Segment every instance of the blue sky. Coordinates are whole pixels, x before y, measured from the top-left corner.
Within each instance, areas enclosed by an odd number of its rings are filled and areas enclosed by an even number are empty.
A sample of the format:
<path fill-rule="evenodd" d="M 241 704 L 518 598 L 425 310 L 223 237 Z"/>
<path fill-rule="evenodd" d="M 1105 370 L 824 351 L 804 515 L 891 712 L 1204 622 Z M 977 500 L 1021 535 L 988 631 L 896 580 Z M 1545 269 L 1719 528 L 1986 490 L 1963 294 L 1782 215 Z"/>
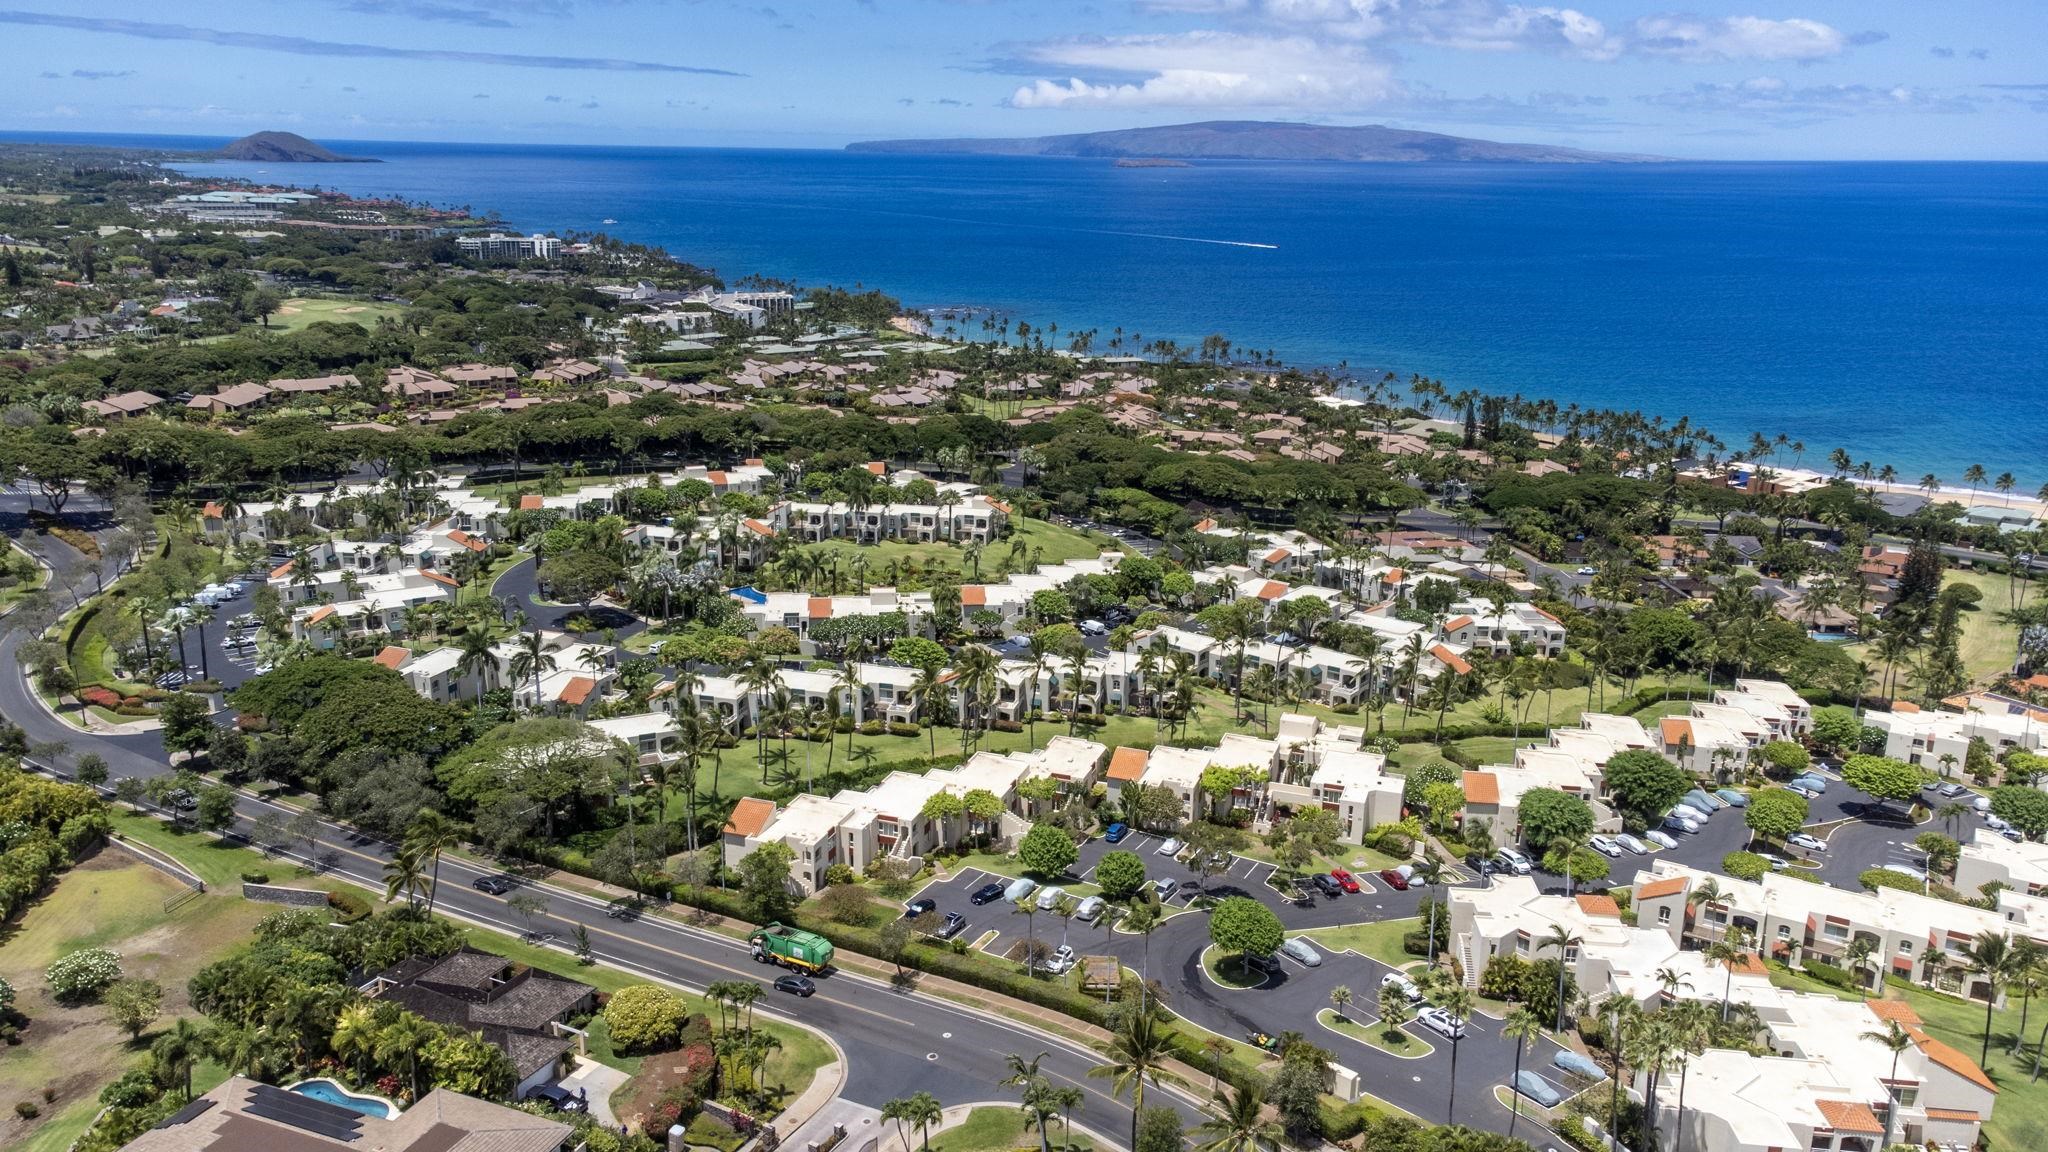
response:
<path fill-rule="evenodd" d="M 89 9 L 50 0 L 11 0 L 44 7 L 0 8 L 13 76 L 0 100 L 0 129 L 230 135 L 277 127 L 321 139 L 832 147 L 860 138 L 937 135 L 1033 135 L 1222 118 L 1389 124 L 1470 135 L 1702 158 L 2048 159 L 2048 5 L 2034 0 L 1702 0 L 1574 0 L 1578 7 L 1485 0 L 464 0 L 227 0 L 202 6 L 98 0 Z"/>

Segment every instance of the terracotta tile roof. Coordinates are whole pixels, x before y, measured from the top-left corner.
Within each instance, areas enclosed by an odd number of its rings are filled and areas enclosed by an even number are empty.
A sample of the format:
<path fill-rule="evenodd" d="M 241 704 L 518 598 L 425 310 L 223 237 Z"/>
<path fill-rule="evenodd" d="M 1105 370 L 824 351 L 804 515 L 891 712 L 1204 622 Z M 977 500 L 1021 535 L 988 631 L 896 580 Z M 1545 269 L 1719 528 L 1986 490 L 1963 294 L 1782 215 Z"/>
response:
<path fill-rule="evenodd" d="M 773 528 L 758 519 L 748 518 L 742 521 L 742 525 L 759 536 L 768 537 L 775 535 Z"/>
<path fill-rule="evenodd" d="M 1693 736 L 1688 717 L 1665 717 L 1660 720 L 1660 729 L 1663 741 L 1666 746 L 1675 747 L 1681 744 L 1693 745 Z"/>
<path fill-rule="evenodd" d="M 451 588 L 460 588 L 459 582 L 452 577 L 429 569 L 422 568 L 417 570 L 418 574 L 430 580 L 444 585 Z"/>
<path fill-rule="evenodd" d="M 398 646 L 385 646 L 374 659 L 375 663 L 395 671 L 404 663 L 410 654 L 408 649 Z"/>
<path fill-rule="evenodd" d="M 209 501 L 202 507 L 201 514 L 203 518 L 220 518 L 224 516 L 224 510 L 218 502 Z"/>
<path fill-rule="evenodd" d="M 2000 1091 L 1975 1061 L 1959 1050 L 1916 1029 L 1911 1029 L 1914 1038 L 1928 1057 L 1947 1069 L 1994 1093 Z"/>
<path fill-rule="evenodd" d="M 1906 1027 L 1918 1026 L 1923 1022 L 1915 1010 L 1906 1001 L 1870 999 L 1866 1001 L 1866 1006 L 1881 1022 L 1894 1020 Z"/>
<path fill-rule="evenodd" d="M 1905 713 L 1917 713 L 1922 710 L 1917 704 L 1907 701 L 1900 700 L 1893 702 L 1891 711 Z"/>
<path fill-rule="evenodd" d="M 1637 890 L 1634 899 L 1639 902 L 1645 900 L 1661 898 L 1684 893 L 1687 887 L 1687 878 L 1680 876 L 1651 882 L 1643 885 Z"/>
<path fill-rule="evenodd" d="M 336 609 L 334 605 L 330 604 L 319 607 L 307 617 L 307 624 L 317 624 L 335 615 Z"/>
<path fill-rule="evenodd" d="M 292 572 L 294 565 L 294 561 L 287 561 L 272 570 L 269 574 L 270 579 L 280 579 L 286 577 Z"/>
<path fill-rule="evenodd" d="M 1012 514 L 1012 509 L 1010 505 L 992 499 L 984 498 L 986 503 L 992 508 L 1001 512 L 1007 516 Z"/>
<path fill-rule="evenodd" d="M 1927 1117 L 1932 1120 L 1974 1123 L 1982 1121 L 1979 1113 L 1973 1110 L 1928 1107 L 1924 1110 Z"/>
<path fill-rule="evenodd" d="M 756 797 L 746 797 L 739 800 L 724 828 L 725 833 L 746 836 L 757 835 L 770 822 L 777 812 L 777 806 L 771 801 Z"/>
<path fill-rule="evenodd" d="M 1604 894 L 1577 894 L 1574 899 L 1585 915 L 1619 918 L 1621 913 L 1618 903 L 1611 897 Z"/>
<path fill-rule="evenodd" d="M 987 589 L 985 585 L 974 584 L 961 586 L 960 591 L 961 602 L 964 607 L 984 607 L 987 603 Z"/>
<path fill-rule="evenodd" d="M 1277 599 L 1285 595 L 1289 587 L 1283 583 L 1275 581 L 1267 581 L 1258 593 L 1258 598 L 1265 600 Z"/>
<path fill-rule="evenodd" d="M 1474 623 L 1474 618 L 1468 615 L 1461 615 L 1450 620 L 1446 621 L 1443 627 L 1445 631 L 1455 631 L 1466 627 Z"/>
<path fill-rule="evenodd" d="M 1564 622 L 1552 614 L 1538 607 L 1531 605 L 1531 609 L 1541 616 L 1560 627 L 1565 627 Z"/>
<path fill-rule="evenodd" d="M 1471 670 L 1471 665 L 1466 661 L 1442 645 L 1435 645 L 1430 650 L 1430 654 L 1452 671 L 1460 675 L 1468 674 Z"/>
<path fill-rule="evenodd" d="M 571 706 L 580 706 L 586 702 L 597 687 L 595 679 L 584 676 L 576 676 L 571 679 L 562 691 L 559 698 L 562 702 Z"/>
<path fill-rule="evenodd" d="M 1406 574 L 1404 569 L 1400 568 L 1393 568 L 1388 571 L 1383 579 L 1387 583 L 1403 583 L 1406 579 Z"/>
<path fill-rule="evenodd" d="M 1212 531 L 1217 527 L 1217 522 L 1212 518 L 1205 518 L 1194 525 L 1193 530 L 1197 532 L 1204 533 Z"/>
<path fill-rule="evenodd" d="M 543 499 L 541 495 L 536 493 L 528 493 L 521 495 L 519 502 L 519 510 L 524 511 L 537 510 L 543 508 Z"/>
<path fill-rule="evenodd" d="M 452 530 L 446 534 L 450 541 L 473 552 L 479 552 L 487 550 L 488 544 L 474 536 L 460 530 Z"/>
<path fill-rule="evenodd" d="M 765 466 L 765 458 L 746 458 L 743 462 L 746 466 L 761 467 Z"/>
<path fill-rule="evenodd" d="M 1122 781 L 1134 781 L 1141 778 L 1149 761 L 1149 752 L 1142 748 L 1123 746 L 1115 750 L 1106 769 L 1106 777 L 1111 780 Z"/>
<path fill-rule="evenodd" d="M 807 608 L 808 617 L 812 619 L 823 619 L 832 617 L 832 602 L 830 597 L 815 597 L 808 597 Z"/>
<path fill-rule="evenodd" d="M 1500 792 L 1498 779 L 1493 773 L 1467 770 L 1463 773 L 1462 786 L 1468 803 L 1483 804 L 1498 804 L 1500 800 Z"/>
<path fill-rule="evenodd" d="M 1838 1132 L 1883 1134 L 1884 1128 L 1867 1104 L 1857 1101 L 1839 1100 L 1820 1098 L 1814 1102 L 1829 1126 Z"/>
<path fill-rule="evenodd" d="M 886 463 L 882 461 L 872 461 L 865 464 L 865 468 L 871 473 L 878 476 L 886 474 L 887 468 Z"/>
<path fill-rule="evenodd" d="M 728 482 L 728 476 L 725 471 L 707 471 L 707 481 L 715 486 L 725 486 Z"/>
<path fill-rule="evenodd" d="M 1271 564 L 1278 564 L 1290 558 L 1293 552 L 1285 548 L 1277 548 L 1265 555 L 1265 562 Z"/>

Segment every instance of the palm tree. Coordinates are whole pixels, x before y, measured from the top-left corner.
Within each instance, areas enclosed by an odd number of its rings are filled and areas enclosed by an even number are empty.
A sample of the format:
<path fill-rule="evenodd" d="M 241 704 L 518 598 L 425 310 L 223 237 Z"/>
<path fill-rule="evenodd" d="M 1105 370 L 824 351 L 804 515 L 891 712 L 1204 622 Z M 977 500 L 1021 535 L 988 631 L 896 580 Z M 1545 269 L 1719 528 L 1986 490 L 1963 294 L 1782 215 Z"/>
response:
<path fill-rule="evenodd" d="M 548 650 L 542 633 L 537 630 L 521 635 L 509 664 L 509 671 L 514 680 L 530 680 L 533 688 L 532 706 L 537 710 L 541 707 L 540 682 L 543 675 L 556 669 L 557 663 L 553 653 Z"/>
<path fill-rule="evenodd" d="M 394 1067 L 403 1062 L 408 1069 L 413 1099 L 420 1096 L 419 1071 L 419 1056 L 422 1049 L 443 1035 L 441 1029 L 419 1016 L 406 1012 L 379 1033 L 373 1052 L 374 1060 L 387 1067 Z"/>
<path fill-rule="evenodd" d="M 1346 1013 L 1348 1005 L 1353 1000 L 1353 994 L 1349 987 L 1344 985 L 1339 985 L 1331 990 L 1330 998 L 1337 1015 L 1341 1019 L 1348 1020 Z"/>
<path fill-rule="evenodd" d="M 1730 1010 L 1732 991 L 1732 977 L 1738 965 L 1746 963 L 1748 938 L 1747 930 L 1740 927 L 1735 927 L 1728 930 L 1721 938 L 1704 949 L 1704 956 L 1709 962 L 1721 964 L 1725 968 L 1724 993 L 1722 1000 L 1721 1019 L 1725 1024 Z"/>
<path fill-rule="evenodd" d="M 1460 984 L 1456 984 L 1436 997 L 1439 1006 L 1450 1015 L 1455 1025 L 1451 1039 L 1452 1055 L 1449 1077 L 1449 1098 L 1447 1103 L 1446 1124 L 1455 1124 L 1455 1100 L 1457 1085 L 1457 1068 L 1459 1051 L 1465 1023 L 1470 1017 L 1474 1002 L 1474 992 Z"/>
<path fill-rule="evenodd" d="M 158 1036 L 151 1046 L 151 1054 L 162 1079 L 178 1078 L 182 1081 L 184 1096 L 189 1102 L 193 1097 L 192 1070 L 197 1060 L 208 1052 L 204 1030 L 189 1019 L 180 1017 L 163 1033 Z"/>
<path fill-rule="evenodd" d="M 329 1045 L 336 1055 L 352 1066 L 358 1075 L 362 1074 L 364 1061 L 370 1058 L 376 1042 L 378 1027 L 372 1007 L 366 1003 L 356 1003 L 342 1010 L 336 1018 Z"/>
<path fill-rule="evenodd" d="M 1916 1041 L 1896 1019 L 1886 1018 L 1883 1030 L 1863 1032 L 1859 1038 L 1880 1043 L 1891 1053 L 1891 1071 L 1885 1083 L 1889 1101 L 1884 1123 L 1884 1135 L 1880 1148 L 1888 1149 L 1892 1147 L 1893 1122 L 1900 1107 L 1896 1088 L 1899 1057 L 1905 1051 L 1916 1046 Z"/>
<path fill-rule="evenodd" d="M 1156 1016 L 1151 1011 L 1141 1010 L 1130 1015 L 1123 1029 L 1115 1036 L 1105 1057 L 1105 1063 L 1090 1070 L 1089 1076 L 1111 1079 L 1113 1098 L 1129 1091 L 1132 1097 L 1131 1113 L 1130 1148 L 1136 1149 L 1138 1124 L 1143 1107 L 1145 1080 L 1148 1076 L 1156 1078 L 1157 1070 L 1173 1050 L 1165 1032 L 1159 1028 Z"/>
<path fill-rule="evenodd" d="M 1669 1025 L 1674 1045 L 1673 1053 L 1681 1073 L 1681 1081 L 1675 1116 L 1676 1140 L 1674 1152 L 1684 1152 L 1685 1129 L 1683 1124 L 1685 1092 L 1689 1071 L 1690 1057 L 1704 1052 L 1711 1033 L 1704 1006 L 1696 1001 L 1688 1001 L 1663 1014 L 1670 1017 Z"/>
<path fill-rule="evenodd" d="M 1520 1093 L 1516 1084 L 1518 1080 L 1526 1045 L 1529 1040 L 1541 1036 L 1543 1030 L 1542 1021 L 1527 1009 L 1518 1006 L 1509 1013 L 1503 1024 L 1503 1034 L 1516 1040 L 1514 1073 L 1510 1083 L 1512 1110 L 1511 1121 L 1507 1136 L 1512 1140 L 1519 1115 Z"/>
<path fill-rule="evenodd" d="M 402 852 L 418 860 L 431 860 L 431 881 L 428 890 L 427 913 L 432 916 L 438 886 L 438 869 L 443 851 L 448 848 L 458 847 L 461 841 L 459 826 L 438 811 L 423 807 L 405 832 Z"/>
<path fill-rule="evenodd" d="M 1567 1007 L 1564 989 L 1567 970 L 1567 950 L 1577 949 L 1583 942 L 1583 938 L 1560 924 L 1554 922 L 1548 931 L 1534 943 L 1534 949 L 1538 954 L 1547 948 L 1556 948 L 1559 968 L 1557 986 L 1557 1005 L 1555 1031 L 1562 1034 L 1564 1026 L 1564 1015 Z"/>
<path fill-rule="evenodd" d="M 1050 1142 L 1045 1123 L 1047 1111 L 1054 1103 L 1045 1095 L 1050 1086 L 1048 1079 L 1039 1072 L 1039 1064 L 1049 1054 L 1043 1051 L 1027 1061 L 1017 1053 L 1006 1054 L 1005 1060 L 1011 1074 L 998 1082 L 999 1086 L 1020 1088 L 1027 1114 L 1036 1115 L 1041 1141 L 1041 1152 L 1050 1152 Z"/>
<path fill-rule="evenodd" d="M 1209 1138 L 1196 1145 L 1196 1152 L 1260 1152 L 1277 1144 L 1280 1134 L 1280 1126 L 1264 1118 L 1265 1103 L 1262 1083 L 1255 1080 L 1228 1092 L 1218 1091 L 1213 1095 L 1219 1112 L 1196 1127 L 1196 1132 Z"/>
<path fill-rule="evenodd" d="M 419 897 L 430 892 L 419 858 L 410 852 L 402 850 L 383 866 L 386 885 L 385 900 L 388 904 L 404 892 L 408 900 L 408 907 L 415 907 Z"/>
<path fill-rule="evenodd" d="M 918 1091 L 909 1098 L 906 1108 L 906 1119 L 920 1129 L 924 1152 L 929 1152 L 929 1128 L 943 1118 L 943 1108 L 937 1098 L 927 1091 Z"/>
<path fill-rule="evenodd" d="M 1421 885 L 1430 889 L 1432 902 L 1440 906 L 1439 889 L 1445 877 L 1442 866 L 1433 854 L 1413 866 L 1410 876 L 1410 885 Z M 1433 910 L 1425 919 L 1425 929 L 1428 934 L 1427 949 L 1427 964 L 1432 970 L 1435 966 L 1437 933 L 1435 929 L 1437 922 L 1438 910 Z"/>
<path fill-rule="evenodd" d="M 1962 956 L 1967 972 L 1985 982 L 1986 1004 L 1980 1067 L 1988 1061 L 1988 1049 L 1992 1026 L 1992 1015 L 2001 992 L 2013 974 L 2015 955 L 2010 936 L 1985 931 L 1978 934 Z"/>

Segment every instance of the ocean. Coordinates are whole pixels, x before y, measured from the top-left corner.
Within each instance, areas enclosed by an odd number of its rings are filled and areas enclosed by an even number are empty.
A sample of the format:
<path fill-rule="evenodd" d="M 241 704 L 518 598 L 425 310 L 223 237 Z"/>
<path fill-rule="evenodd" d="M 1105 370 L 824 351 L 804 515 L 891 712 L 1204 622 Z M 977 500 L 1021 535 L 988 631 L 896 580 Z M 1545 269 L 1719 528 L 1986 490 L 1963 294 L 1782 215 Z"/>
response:
<path fill-rule="evenodd" d="M 1971 463 L 2016 474 L 2025 493 L 2048 481 L 2041 445 L 2048 426 L 2048 165 L 1836 163 L 1569 166 L 1205 163 L 1183 168 L 1118 168 L 1103 160 L 868 155 L 823 151 L 507 146 L 327 141 L 339 151 L 380 157 L 384 164 L 305 166 L 211 163 L 189 169 L 496 210 L 527 229 L 605 231 L 736 277 L 752 272 L 802 283 L 878 287 L 917 307 L 991 309 L 1064 334 L 1086 328 L 1191 343 L 1220 332 L 1241 349 L 1272 349 L 1285 360 L 1441 378 L 1445 385 L 1692 418 L 1738 446 L 1758 431 L 1804 442 L 1803 464 L 1822 466 L 1835 446 L 1913 479 L 1931 470 L 1953 485 Z"/>

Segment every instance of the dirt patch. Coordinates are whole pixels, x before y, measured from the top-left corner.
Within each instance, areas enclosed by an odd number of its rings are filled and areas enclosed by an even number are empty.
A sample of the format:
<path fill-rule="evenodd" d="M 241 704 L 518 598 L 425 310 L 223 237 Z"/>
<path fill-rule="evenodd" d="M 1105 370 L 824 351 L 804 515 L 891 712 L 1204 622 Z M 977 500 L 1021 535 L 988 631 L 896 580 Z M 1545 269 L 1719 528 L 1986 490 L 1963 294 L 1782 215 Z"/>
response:
<path fill-rule="evenodd" d="M 282 315 L 296 315 L 302 313 L 302 308 L 296 305 L 286 304 L 278 308 L 278 313 Z"/>
<path fill-rule="evenodd" d="M 368 310 L 363 306 L 357 305 L 352 305 L 333 309 L 338 314 L 358 314 Z"/>

